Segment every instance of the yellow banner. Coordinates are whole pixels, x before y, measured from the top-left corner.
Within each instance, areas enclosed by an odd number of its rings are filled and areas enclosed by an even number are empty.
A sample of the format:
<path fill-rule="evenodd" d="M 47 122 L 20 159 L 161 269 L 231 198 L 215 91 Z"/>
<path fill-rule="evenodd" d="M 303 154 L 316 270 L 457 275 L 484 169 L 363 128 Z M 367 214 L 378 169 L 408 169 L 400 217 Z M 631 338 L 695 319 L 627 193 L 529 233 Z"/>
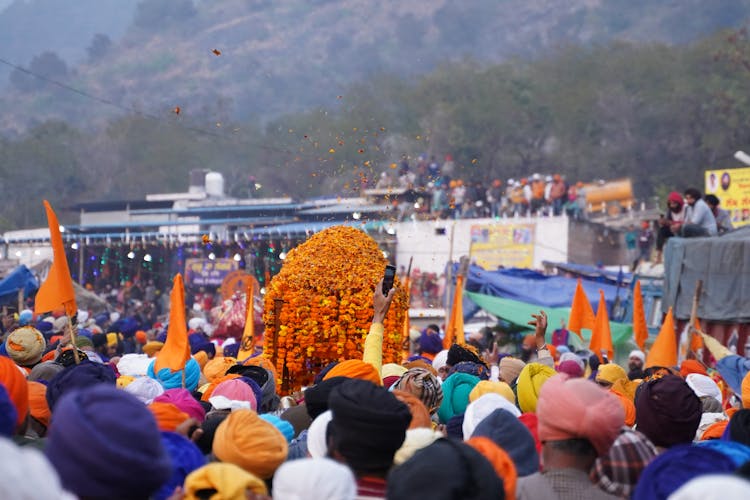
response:
<path fill-rule="evenodd" d="M 720 199 L 720 207 L 729 212 L 734 227 L 750 224 L 750 168 L 735 168 L 737 169 L 714 170 L 705 171 L 705 194 L 713 194 Z"/>
<path fill-rule="evenodd" d="M 529 268 L 533 267 L 535 224 L 495 224 L 491 225 L 471 225 L 471 239 L 470 256 L 476 264 L 488 270 L 494 270 L 500 267 L 510 267 Z"/>

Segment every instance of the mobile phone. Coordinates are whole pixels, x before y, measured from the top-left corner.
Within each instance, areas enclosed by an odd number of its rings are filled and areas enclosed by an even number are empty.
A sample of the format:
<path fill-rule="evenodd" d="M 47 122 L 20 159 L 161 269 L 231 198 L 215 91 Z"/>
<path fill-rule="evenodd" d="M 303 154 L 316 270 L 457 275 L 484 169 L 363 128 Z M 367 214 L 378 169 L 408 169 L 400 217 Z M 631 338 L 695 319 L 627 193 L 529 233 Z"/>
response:
<path fill-rule="evenodd" d="M 383 281 L 382 290 L 384 295 L 388 295 L 389 292 L 393 286 L 396 272 L 396 267 L 390 265 L 386 265 Z"/>

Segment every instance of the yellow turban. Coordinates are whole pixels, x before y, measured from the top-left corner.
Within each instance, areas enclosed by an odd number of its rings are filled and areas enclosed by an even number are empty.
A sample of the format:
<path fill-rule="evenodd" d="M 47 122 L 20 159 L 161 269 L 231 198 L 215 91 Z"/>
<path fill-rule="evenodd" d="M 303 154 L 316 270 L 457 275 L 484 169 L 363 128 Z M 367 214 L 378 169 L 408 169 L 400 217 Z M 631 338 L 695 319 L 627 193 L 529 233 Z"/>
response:
<path fill-rule="evenodd" d="M 117 388 L 122 389 L 124 388 L 135 380 L 135 378 L 131 376 L 127 375 L 121 375 L 121 376 L 117 378 L 116 384 Z"/>
<path fill-rule="evenodd" d="M 620 379 L 615 382 L 610 389 L 630 399 L 630 401 L 634 402 L 636 393 L 638 387 L 642 381 L 641 379 L 634 380 L 632 381 L 627 378 L 623 379 Z"/>
<path fill-rule="evenodd" d="M 111 332 L 106 334 L 107 344 L 107 346 L 112 347 L 117 346 L 119 341 L 119 336 L 117 333 Z"/>
<path fill-rule="evenodd" d="M 225 375 L 228 369 L 235 365 L 237 362 L 236 358 L 230 357 L 216 357 L 207 363 L 203 369 L 203 373 L 208 381 L 211 382 Z"/>
<path fill-rule="evenodd" d="M 479 382 L 469 394 L 469 401 L 473 402 L 480 397 L 489 393 L 494 393 L 503 397 L 513 404 L 516 404 L 516 398 L 511 387 L 505 382 L 483 380 Z"/>
<path fill-rule="evenodd" d="M 382 366 L 382 379 L 394 376 L 399 377 L 406 373 L 407 368 L 397 364 L 393 363 L 389 363 Z"/>
<path fill-rule="evenodd" d="M 613 363 L 607 363 L 609 364 L 599 365 L 595 381 L 603 381 L 612 384 L 621 379 L 627 379 L 628 377 L 624 369 L 618 365 Z"/>
<path fill-rule="evenodd" d="M 164 344 L 163 342 L 155 341 L 150 341 L 145 344 L 142 349 L 144 353 L 148 355 L 149 358 L 152 358 L 163 348 Z"/>
<path fill-rule="evenodd" d="M 382 381 L 377 369 L 372 365 L 361 360 L 347 360 L 339 363 L 335 366 L 325 375 L 323 381 L 335 377 L 343 377 L 370 381 L 374 384 L 382 386 Z"/>
<path fill-rule="evenodd" d="M 272 424 L 262 419 L 252 410 L 240 409 L 232 412 L 217 428 L 212 447 L 213 454 L 222 462 L 232 463 L 263 479 L 270 479 L 278 467 L 286 460 L 288 452 L 287 440 L 281 432 Z"/>
<path fill-rule="evenodd" d="M 518 377 L 517 390 L 518 405 L 523 413 L 535 413 L 537 402 L 542 385 L 551 377 L 556 374 L 555 370 L 548 366 L 537 363 L 528 363 L 522 370 Z"/>
<path fill-rule="evenodd" d="M 210 463 L 190 473 L 186 478 L 184 484 L 185 500 L 198 500 L 197 493 L 202 490 L 213 490 L 217 492 L 210 496 L 209 500 L 244 499 L 248 490 L 256 494 L 267 495 L 268 491 L 263 480 L 233 464 L 225 463 Z"/>

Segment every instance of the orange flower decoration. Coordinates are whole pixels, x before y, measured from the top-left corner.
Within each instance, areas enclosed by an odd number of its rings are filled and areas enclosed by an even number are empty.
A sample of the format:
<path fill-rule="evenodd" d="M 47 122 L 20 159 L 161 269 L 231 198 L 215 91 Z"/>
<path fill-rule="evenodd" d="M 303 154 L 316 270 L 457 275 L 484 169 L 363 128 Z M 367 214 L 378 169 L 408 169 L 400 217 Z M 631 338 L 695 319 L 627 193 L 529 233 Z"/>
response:
<path fill-rule="evenodd" d="M 318 233 L 302 244 L 289 252 L 280 273 L 273 278 L 267 288 L 263 318 L 265 325 L 264 356 L 273 362 L 277 372 L 277 386 L 280 392 L 289 393 L 311 384 L 315 374 L 330 362 L 351 359 L 362 359 L 364 340 L 372 320 L 373 310 L 372 297 L 375 286 L 382 277 L 387 262 L 374 240 L 360 229 L 344 226 L 334 226 Z M 407 314 L 407 300 L 405 292 L 397 278 L 394 284 L 396 293 L 384 325 L 383 363 L 399 362 L 401 356 L 402 326 Z M 274 317 L 278 300 L 280 305 L 279 318 Z"/>

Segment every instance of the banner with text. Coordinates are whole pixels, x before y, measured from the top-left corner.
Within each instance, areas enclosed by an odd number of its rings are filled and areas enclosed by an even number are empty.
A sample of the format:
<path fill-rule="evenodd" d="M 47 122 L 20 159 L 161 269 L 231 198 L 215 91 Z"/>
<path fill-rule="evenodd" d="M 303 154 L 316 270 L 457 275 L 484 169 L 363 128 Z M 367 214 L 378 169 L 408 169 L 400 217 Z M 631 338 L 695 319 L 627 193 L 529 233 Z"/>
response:
<path fill-rule="evenodd" d="M 186 259 L 185 268 L 185 281 L 186 285 L 199 286 L 220 286 L 225 278 L 232 272 L 238 269 L 238 262 L 233 259 L 225 258 L 218 258 L 216 259 Z"/>
<path fill-rule="evenodd" d="M 737 169 L 709 170 L 705 172 L 705 194 L 712 194 L 718 197 L 720 201 L 720 207 L 728 211 L 734 226 L 738 227 L 750 224 L 750 168 L 735 168 Z"/>
<path fill-rule="evenodd" d="M 517 224 L 475 225 L 471 226 L 471 238 L 470 257 L 478 265 L 488 270 L 493 270 L 503 267 L 533 268 L 535 230 L 535 224 L 531 223 Z"/>

